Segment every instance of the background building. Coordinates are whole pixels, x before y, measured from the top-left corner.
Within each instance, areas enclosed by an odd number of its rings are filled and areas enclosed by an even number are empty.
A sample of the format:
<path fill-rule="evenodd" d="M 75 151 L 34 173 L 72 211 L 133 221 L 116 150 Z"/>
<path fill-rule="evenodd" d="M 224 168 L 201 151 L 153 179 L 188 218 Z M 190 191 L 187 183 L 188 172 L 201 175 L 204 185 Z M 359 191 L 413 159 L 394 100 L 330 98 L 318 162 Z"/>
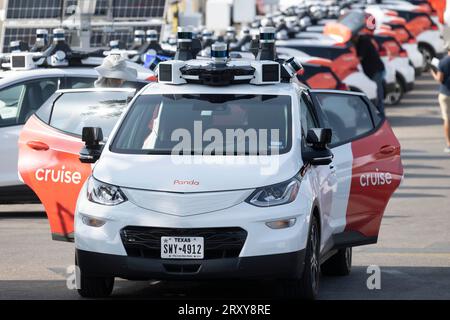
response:
<path fill-rule="evenodd" d="M 34 44 L 35 32 L 37 28 L 47 28 L 51 34 L 51 29 L 63 26 L 67 31 L 68 38 L 73 47 L 80 47 L 82 38 L 87 36 L 89 46 L 93 48 L 104 47 L 108 45 L 110 40 L 120 40 L 129 45 L 133 40 L 133 32 L 137 29 L 156 29 L 160 31 L 163 25 L 168 1 L 164 0 L 0 0 L 0 39 L 1 45 L 0 50 L 8 53 L 10 41 L 21 40 Z"/>

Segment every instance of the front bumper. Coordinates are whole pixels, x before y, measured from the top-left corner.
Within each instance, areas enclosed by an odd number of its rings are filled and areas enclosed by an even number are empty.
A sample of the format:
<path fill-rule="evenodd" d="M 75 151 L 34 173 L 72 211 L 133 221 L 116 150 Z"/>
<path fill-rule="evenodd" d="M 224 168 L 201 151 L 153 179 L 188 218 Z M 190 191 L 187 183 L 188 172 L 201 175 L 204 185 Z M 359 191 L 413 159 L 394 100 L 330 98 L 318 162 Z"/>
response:
<path fill-rule="evenodd" d="M 82 273 L 91 276 L 108 277 L 113 276 L 133 280 L 147 280 L 151 279 L 172 280 L 230 279 L 247 279 L 251 278 L 268 279 L 280 279 L 299 278 L 303 272 L 304 264 L 305 250 L 282 254 L 257 256 L 203 260 L 174 260 L 142 258 L 98 253 L 76 249 L 76 254 L 78 265 Z"/>
<path fill-rule="evenodd" d="M 113 207 L 103 206 L 89 201 L 83 197 L 79 197 L 75 217 L 75 247 L 80 250 L 123 256 L 128 256 L 121 237 L 121 231 L 127 227 L 189 229 L 216 228 L 240 228 L 248 232 L 245 242 L 239 254 L 240 258 L 267 255 L 288 253 L 301 250 L 306 247 L 309 224 L 309 218 L 312 206 L 309 196 L 302 191 L 294 202 L 285 205 L 266 208 L 259 208 L 244 202 L 228 208 L 207 213 L 184 216 L 178 216 L 170 214 L 166 214 L 142 208 L 129 201 Z M 267 226 L 266 222 L 289 219 L 296 218 L 295 224 L 289 228 L 281 229 L 272 229 Z M 104 225 L 97 228 L 88 226 L 82 222 L 81 215 L 87 215 L 106 220 Z M 302 184 L 305 189 L 307 184 Z"/>

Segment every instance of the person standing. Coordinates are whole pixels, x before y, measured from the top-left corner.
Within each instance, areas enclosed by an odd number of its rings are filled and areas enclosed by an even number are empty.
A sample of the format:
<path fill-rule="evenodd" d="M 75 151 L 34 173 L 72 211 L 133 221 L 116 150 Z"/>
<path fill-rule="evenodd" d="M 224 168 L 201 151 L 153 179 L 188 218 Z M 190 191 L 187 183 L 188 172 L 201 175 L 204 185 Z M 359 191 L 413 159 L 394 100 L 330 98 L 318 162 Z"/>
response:
<path fill-rule="evenodd" d="M 376 83 L 377 87 L 377 106 L 376 106 L 380 113 L 384 115 L 384 85 L 383 83 L 385 75 L 385 67 L 383 61 L 382 61 L 378 52 L 373 43 L 370 35 L 362 35 L 356 34 L 352 39 L 354 44 L 364 72 L 370 79 Z"/>
<path fill-rule="evenodd" d="M 439 63 L 437 70 L 431 69 L 431 73 L 433 77 L 436 81 L 440 83 L 440 86 L 438 98 L 444 122 L 444 132 L 446 139 L 447 145 L 444 150 L 445 153 L 450 153 L 450 125 L 449 121 L 450 115 L 450 44 L 447 44 L 448 53 Z"/>

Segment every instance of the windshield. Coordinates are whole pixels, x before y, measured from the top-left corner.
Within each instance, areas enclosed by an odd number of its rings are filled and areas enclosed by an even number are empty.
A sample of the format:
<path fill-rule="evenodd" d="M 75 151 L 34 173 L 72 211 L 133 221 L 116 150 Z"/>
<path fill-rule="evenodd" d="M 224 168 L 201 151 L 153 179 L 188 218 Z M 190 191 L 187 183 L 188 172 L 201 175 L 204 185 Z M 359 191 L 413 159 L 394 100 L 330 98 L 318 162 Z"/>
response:
<path fill-rule="evenodd" d="M 180 94 L 178 95 L 143 95 L 138 98 L 126 116 L 111 146 L 111 152 L 138 154 L 173 154 L 230 155 L 263 155 L 289 152 L 291 144 L 291 96 L 222 94 Z"/>

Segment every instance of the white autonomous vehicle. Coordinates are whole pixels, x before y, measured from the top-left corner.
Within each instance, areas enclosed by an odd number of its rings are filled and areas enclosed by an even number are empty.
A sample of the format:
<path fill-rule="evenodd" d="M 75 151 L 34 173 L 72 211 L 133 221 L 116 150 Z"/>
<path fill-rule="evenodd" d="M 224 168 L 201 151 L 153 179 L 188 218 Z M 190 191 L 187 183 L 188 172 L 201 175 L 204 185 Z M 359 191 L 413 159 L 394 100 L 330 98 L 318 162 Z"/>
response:
<path fill-rule="evenodd" d="M 79 268 L 79 293 L 86 298 L 111 295 L 116 277 L 135 280 L 158 279 L 277 279 L 292 297 L 315 298 L 318 292 L 320 272 L 332 275 L 347 275 L 351 270 L 352 246 L 376 243 L 384 209 L 403 177 L 399 143 L 386 120 L 362 93 L 339 91 L 310 90 L 296 83 L 295 74 L 302 68 L 294 58 L 283 62 L 260 59 L 274 52 L 274 35 L 261 33 L 260 53 L 255 61 L 236 61 L 226 58 L 226 44 L 215 44 L 211 50 L 212 60 L 176 60 L 159 63 L 158 83 L 149 84 L 134 97 L 104 143 L 101 127 L 84 127 L 81 136 L 86 145 L 80 152 L 80 162 L 94 164 L 92 172 L 79 193 L 74 219 L 76 262 Z M 179 34 L 179 50 L 189 50 L 190 34 Z M 61 221 L 67 233 L 71 231 L 69 221 Z M 59 186 L 72 183 L 56 181 Z"/>

